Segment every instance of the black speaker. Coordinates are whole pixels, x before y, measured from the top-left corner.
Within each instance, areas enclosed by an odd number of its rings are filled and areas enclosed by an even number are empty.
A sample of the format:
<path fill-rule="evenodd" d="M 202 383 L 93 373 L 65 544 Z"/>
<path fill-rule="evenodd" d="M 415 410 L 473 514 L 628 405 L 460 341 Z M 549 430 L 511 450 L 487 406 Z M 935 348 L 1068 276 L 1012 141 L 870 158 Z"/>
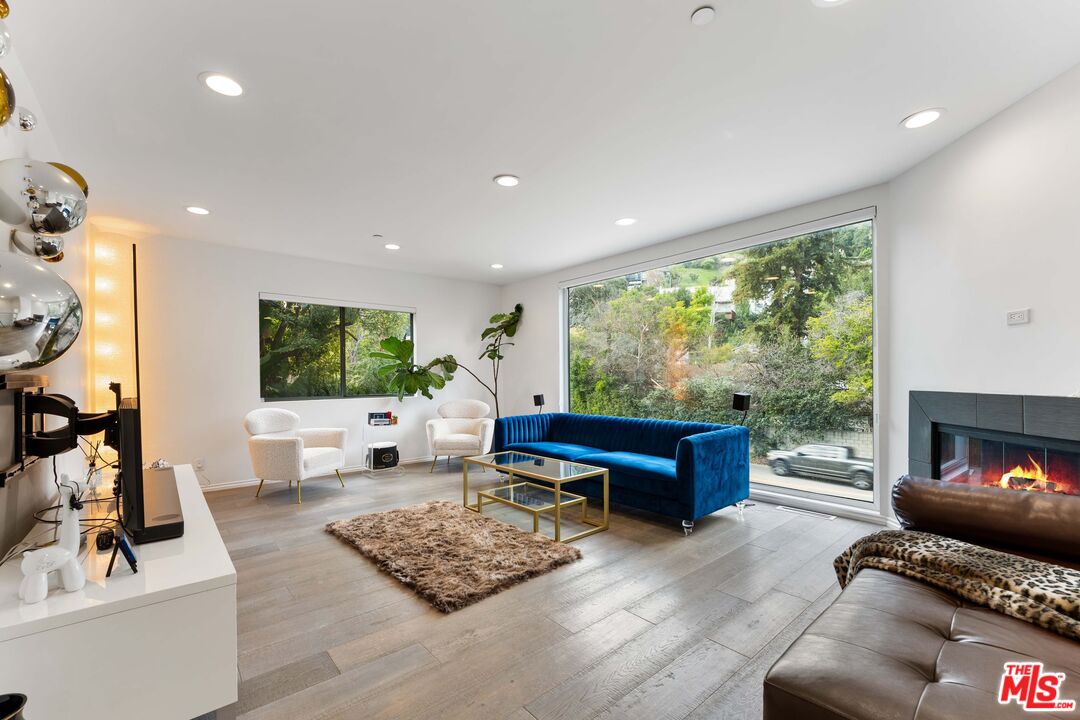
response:
<path fill-rule="evenodd" d="M 751 403 L 751 393 L 738 392 L 733 394 L 732 410 L 746 413 L 749 411 Z"/>

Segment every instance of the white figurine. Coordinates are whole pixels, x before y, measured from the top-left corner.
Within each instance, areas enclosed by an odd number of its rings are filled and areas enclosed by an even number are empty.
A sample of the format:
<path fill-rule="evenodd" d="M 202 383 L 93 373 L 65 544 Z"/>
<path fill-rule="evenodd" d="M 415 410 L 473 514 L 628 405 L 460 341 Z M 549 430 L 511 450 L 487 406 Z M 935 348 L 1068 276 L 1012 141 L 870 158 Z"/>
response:
<path fill-rule="evenodd" d="M 85 583 L 85 576 L 77 558 L 73 558 L 70 552 L 65 548 L 54 546 L 24 553 L 24 557 L 21 566 L 24 577 L 20 585 L 19 596 L 25 603 L 32 604 L 44 600 L 48 593 L 48 578 L 50 573 L 58 570 L 61 574 L 61 579 L 66 590 L 75 591 L 82 588 Z"/>
<path fill-rule="evenodd" d="M 59 571 L 64 589 L 69 592 L 78 591 L 85 586 L 85 572 L 78 557 L 80 541 L 80 512 L 83 504 L 77 499 L 81 492 L 78 483 L 69 480 L 68 475 L 63 475 L 60 487 L 60 509 L 61 525 L 58 545 L 24 553 L 21 569 L 24 575 L 18 595 L 27 604 L 39 602 L 47 596 L 49 573 Z"/>

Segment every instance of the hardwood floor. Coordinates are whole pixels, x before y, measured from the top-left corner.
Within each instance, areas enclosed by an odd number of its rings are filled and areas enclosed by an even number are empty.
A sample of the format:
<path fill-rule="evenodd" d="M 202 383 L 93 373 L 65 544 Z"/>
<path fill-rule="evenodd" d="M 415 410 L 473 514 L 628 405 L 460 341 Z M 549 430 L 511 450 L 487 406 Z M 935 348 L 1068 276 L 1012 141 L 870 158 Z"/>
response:
<path fill-rule="evenodd" d="M 460 465 L 442 466 L 433 474 L 417 464 L 398 477 L 347 476 L 345 490 L 332 478 L 306 482 L 302 506 L 284 485 L 268 485 L 256 500 L 253 487 L 210 493 L 207 498 L 238 571 L 240 701 L 216 713 L 220 720 L 404 718 L 546 720 L 585 718 L 760 718 L 761 685 L 765 672 L 789 644 L 839 593 L 830 562 L 855 539 L 879 528 L 843 518 L 832 520 L 785 512 L 761 503 L 747 508 L 743 519 L 731 508 L 701 520 L 689 538 L 675 522 L 614 508 L 610 530 L 578 541 L 585 558 L 450 615 L 441 614 L 322 528 L 329 521 L 434 499 L 461 500 Z M 492 514 L 531 530 L 529 517 L 510 508 L 492 508 Z"/>

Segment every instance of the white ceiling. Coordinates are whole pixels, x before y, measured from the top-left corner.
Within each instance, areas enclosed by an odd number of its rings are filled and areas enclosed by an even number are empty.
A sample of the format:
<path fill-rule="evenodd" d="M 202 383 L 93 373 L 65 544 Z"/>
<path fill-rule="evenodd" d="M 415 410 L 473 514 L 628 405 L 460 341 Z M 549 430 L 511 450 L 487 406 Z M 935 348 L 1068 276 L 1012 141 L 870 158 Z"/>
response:
<path fill-rule="evenodd" d="M 503 283 L 890 179 L 1080 61 L 1080 3 L 1070 0 L 855 0 L 820 9 L 809 0 L 716 0 L 717 20 L 701 28 L 688 22 L 697 0 L 390 0 L 281 2 L 186 0 L 182 2 L 52 0 L 13 3 L 8 25 L 63 158 L 89 178 L 92 214 L 128 218 L 168 235 L 334 260 Z M 237 100 L 212 94 L 195 80 L 206 69 L 233 75 L 246 89 Z M 945 119 L 921 131 L 902 131 L 897 123 L 916 109 L 946 105 Z M 518 188 L 500 188 L 490 180 L 500 172 L 520 175 Z M 210 207 L 208 218 L 188 215 L 186 205 Z M 626 215 L 641 221 L 626 229 L 612 223 Z M 402 245 L 396 254 L 382 249 L 384 241 Z"/>

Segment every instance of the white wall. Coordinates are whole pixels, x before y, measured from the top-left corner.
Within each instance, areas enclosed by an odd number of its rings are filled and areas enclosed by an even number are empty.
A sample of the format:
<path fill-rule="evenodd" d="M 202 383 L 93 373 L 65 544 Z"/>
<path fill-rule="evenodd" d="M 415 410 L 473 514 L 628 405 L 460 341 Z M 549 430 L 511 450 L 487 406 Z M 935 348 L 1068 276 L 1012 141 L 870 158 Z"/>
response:
<path fill-rule="evenodd" d="M 368 429 L 368 440 L 397 440 L 403 459 L 429 458 L 424 425 L 439 404 L 453 398 L 472 397 L 489 400 L 482 388 L 463 372 L 431 401 L 422 398 L 336 399 L 263 403 L 259 391 L 258 293 L 262 292 L 416 308 L 417 353 L 421 361 L 449 353 L 466 362 L 480 353 L 479 336 L 491 314 L 498 309 L 499 290 L 496 286 L 360 267 L 202 243 L 155 237 L 138 241 L 140 332 L 144 452 L 146 462 L 160 456 L 176 464 L 204 459 L 203 481 L 214 486 L 242 481 L 253 477 L 241 422 L 249 410 L 270 405 L 287 408 L 300 414 L 306 426 L 337 426 L 349 428 L 348 465 L 362 464 L 361 436 L 367 412 L 391 409 L 403 418 L 397 427 Z"/>
<path fill-rule="evenodd" d="M 33 524 L 32 513 L 53 503 L 56 495 L 52 479 L 51 462 L 40 462 L 25 473 L 9 480 L 5 488 L 0 489 L 0 552 L 4 552 L 28 533 Z M 38 117 L 38 127 L 27 134 L 8 125 L 0 126 L 0 159 L 28 157 L 46 161 L 62 161 L 66 158 L 57 147 L 30 83 L 15 52 L 3 58 L 3 68 L 14 86 L 18 105 L 31 109 Z M 50 391 L 67 395 L 80 404 L 85 402 L 84 388 L 86 369 L 85 338 L 80 337 L 64 356 L 41 371 L 50 378 Z M 67 280 L 81 297 L 85 297 L 84 229 L 80 228 L 66 234 L 65 261 L 50 267 Z M 6 467 L 12 451 L 13 418 L 11 392 L 0 391 L 0 466 Z M 58 458 L 57 471 L 82 474 L 82 454 L 76 450 Z M 8 249 L 7 228 L 0 224 L 0 258 Z"/>
<path fill-rule="evenodd" d="M 877 207 L 877 392 L 879 476 L 895 479 L 907 470 L 907 394 L 914 389 L 1067 395 L 1080 391 L 1080 325 L 1074 315 L 1080 307 L 1080 244 L 1076 237 L 1080 223 L 1080 132 L 1080 66 L 1042 88 L 888 184 L 674 240 L 504 287 L 502 303 L 524 302 L 528 318 L 506 363 L 507 414 L 533 412 L 530 394 L 544 392 L 554 409 L 562 389 L 559 282 L 603 272 L 618 274 L 633 265 L 873 205 Z M 1006 310 L 1032 307 L 1031 325 L 1006 327 Z M 881 510 L 889 509 L 887 493 L 881 493 Z"/>
<path fill-rule="evenodd" d="M 1071 395 L 1080 390 L 1080 324 L 1077 319 L 1080 304 L 1080 72 L 1078 66 L 890 183 L 893 212 L 892 251 L 885 268 L 895 281 L 895 311 L 889 318 L 887 351 L 893 373 L 887 390 L 893 410 L 888 416 L 888 442 L 893 449 L 886 471 L 893 478 L 906 471 L 907 393 L 913 389 L 1061 395 Z M 1007 327 L 1006 310 L 1031 307 L 1031 324 Z"/>

